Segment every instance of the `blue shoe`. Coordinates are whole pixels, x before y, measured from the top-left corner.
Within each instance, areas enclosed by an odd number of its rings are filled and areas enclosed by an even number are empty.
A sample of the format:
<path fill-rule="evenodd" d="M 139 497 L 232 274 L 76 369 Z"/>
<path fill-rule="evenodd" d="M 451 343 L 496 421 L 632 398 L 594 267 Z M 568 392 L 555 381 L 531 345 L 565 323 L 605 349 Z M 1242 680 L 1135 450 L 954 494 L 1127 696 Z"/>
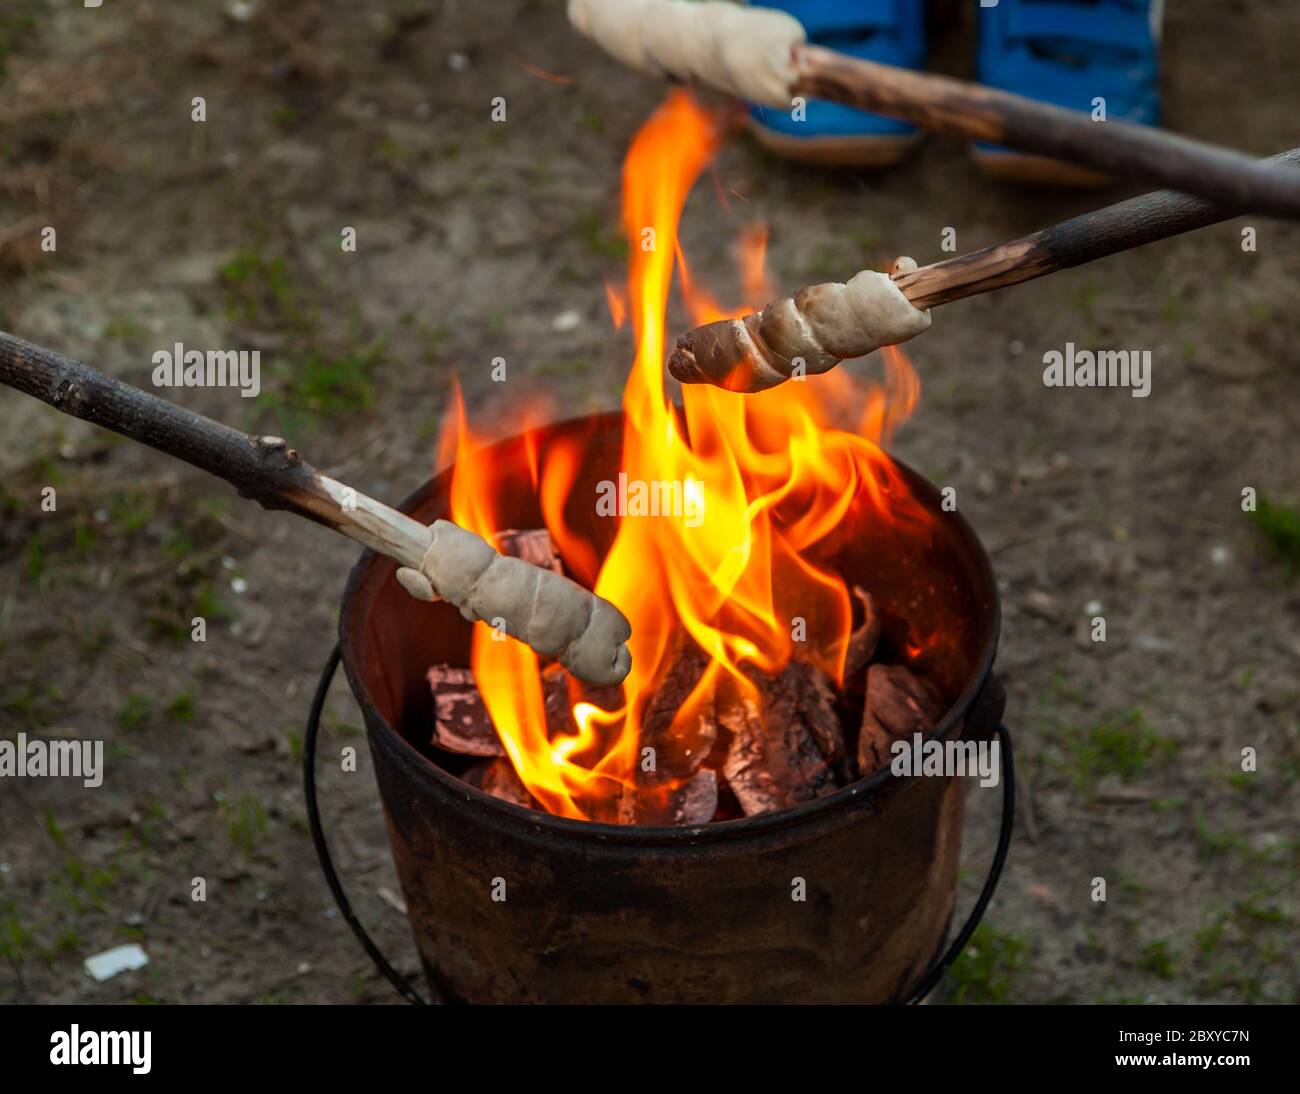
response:
<path fill-rule="evenodd" d="M 796 121 L 794 111 L 751 106 L 750 128 L 761 145 L 784 157 L 824 165 L 859 167 L 885 167 L 898 161 L 919 142 L 921 135 L 915 126 L 834 103 L 814 99 L 805 105 L 803 117 Z M 859 58 L 917 70 L 924 64 L 925 53 L 924 0 L 763 0 L 763 6 L 777 8 L 797 18 L 804 25 L 810 42 Z"/>
<path fill-rule="evenodd" d="M 1159 122 L 1158 49 L 1162 0 L 997 0 L 995 6 L 980 9 L 979 79 L 985 85 L 1047 103 L 1096 115 L 1104 107 L 1104 117 L 1151 125 Z M 971 150 L 978 164 L 990 174 L 1019 181 L 1074 185 L 1096 185 L 1110 180 L 1087 168 L 979 142 Z"/>

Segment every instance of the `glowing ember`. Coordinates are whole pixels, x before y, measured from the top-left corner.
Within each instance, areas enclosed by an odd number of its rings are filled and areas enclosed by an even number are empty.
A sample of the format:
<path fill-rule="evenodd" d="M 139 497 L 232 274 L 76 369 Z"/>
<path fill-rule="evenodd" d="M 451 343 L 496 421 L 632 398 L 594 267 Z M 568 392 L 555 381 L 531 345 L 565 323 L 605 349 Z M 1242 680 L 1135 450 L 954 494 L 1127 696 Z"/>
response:
<path fill-rule="evenodd" d="M 631 622 L 633 666 L 620 695 L 584 696 L 570 685 L 574 733 L 548 734 L 543 677 L 537 657 L 528 647 L 475 625 L 472 672 L 512 767 L 544 809 L 571 818 L 622 820 L 617 803 L 645 769 L 643 724 L 680 650 L 682 628 L 707 658 L 702 674 L 676 706 L 665 739 L 677 753 L 697 756 L 709 750 L 700 709 L 721 685 L 758 699 L 748 671 L 778 675 L 793 658 L 819 668 L 841 685 L 851 624 L 850 594 L 840 576 L 816 562 L 817 549 L 855 507 L 869 506 L 886 522 L 928 521 L 880 446 L 914 407 L 919 384 L 901 352 L 885 350 L 886 386 L 868 393 L 858 436 L 829 426 L 833 413 L 859 400 L 845 371 L 754 396 L 703 385 L 686 387 L 680 409 L 671 404 L 664 385 L 665 312 L 674 266 L 694 323 L 755 310 L 769 291 L 763 271 L 764 228 L 748 228 L 741 239 L 742 280 L 749 300 L 726 314 L 690 279 L 677 236 L 678 217 L 694 182 L 715 153 L 720 137 L 719 119 L 676 91 L 638 133 L 624 163 L 623 220 L 631 251 L 628 290 L 605 287 L 615 321 L 630 313 L 638 349 L 624 395 L 625 427 L 621 476 L 592 502 L 619 521 L 617 535 L 605 559 L 565 524 L 563 509 L 585 455 L 580 445 L 548 447 L 544 467 L 532 459 L 533 487 L 568 572 L 617 605 Z M 493 509 L 502 487 L 472 436 L 457 397 L 457 436 L 450 514 L 458 524 L 487 536 L 504 528 Z"/>

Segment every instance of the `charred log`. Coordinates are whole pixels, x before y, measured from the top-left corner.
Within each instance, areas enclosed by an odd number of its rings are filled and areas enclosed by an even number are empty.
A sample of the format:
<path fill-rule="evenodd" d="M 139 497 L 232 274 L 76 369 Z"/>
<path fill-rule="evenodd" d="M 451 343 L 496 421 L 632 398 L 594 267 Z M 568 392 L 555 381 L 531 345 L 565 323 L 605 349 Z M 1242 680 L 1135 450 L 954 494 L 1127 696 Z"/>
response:
<path fill-rule="evenodd" d="M 865 777 L 889 763 L 892 757 L 891 746 L 896 740 L 909 740 L 914 733 L 926 734 L 939 723 L 947 706 L 933 686 L 904 666 L 875 664 L 867 672 L 866 696 L 857 753 L 860 777 Z"/>

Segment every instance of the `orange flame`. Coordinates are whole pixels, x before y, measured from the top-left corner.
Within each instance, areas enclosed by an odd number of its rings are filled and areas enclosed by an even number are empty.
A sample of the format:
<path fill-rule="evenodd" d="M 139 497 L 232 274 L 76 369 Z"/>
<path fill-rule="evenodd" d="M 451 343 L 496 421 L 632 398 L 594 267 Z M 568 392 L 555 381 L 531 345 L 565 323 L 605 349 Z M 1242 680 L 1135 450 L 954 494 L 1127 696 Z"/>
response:
<path fill-rule="evenodd" d="M 612 314 L 620 323 L 625 305 L 632 318 L 638 351 L 624 392 L 625 427 L 622 470 L 616 490 L 620 521 L 612 547 L 604 559 L 565 522 L 564 507 L 585 457 L 581 444 L 549 445 L 536 490 L 548 528 L 573 576 L 619 607 L 632 624 L 632 671 L 622 686 L 621 703 L 572 702 L 575 733 L 548 735 L 542 672 L 530 648 L 475 625 L 472 670 L 511 763 L 528 789 L 548 811 L 568 817 L 614 820 L 622 788 L 635 785 L 644 710 L 666 671 L 673 634 L 682 626 L 711 660 L 703 678 L 678 712 L 669 732 L 689 747 L 698 723 L 697 706 L 723 672 L 752 692 L 741 666 L 777 673 L 797 654 L 841 680 L 851 621 L 849 593 L 840 576 L 815 560 L 815 549 L 864 497 L 885 520 L 919 519 L 920 509 L 904 514 L 909 492 L 880 446 L 914 407 L 920 384 L 902 352 L 885 351 L 886 386 L 869 392 L 858 435 L 830 427 L 834 412 L 858 398 L 845 369 L 752 396 L 706 386 L 686 386 L 678 409 L 664 390 L 665 314 L 675 265 L 689 313 L 697 323 L 754 310 L 770 293 L 763 268 L 766 228 L 749 227 L 739 242 L 747 306 L 725 312 L 690 277 L 677 235 L 678 219 L 694 182 L 713 157 L 722 136 L 721 120 L 676 90 L 638 133 L 625 160 L 623 183 L 624 226 L 631 252 L 627 295 L 606 286 Z M 457 443 L 450 512 L 457 523 L 487 536 L 501 529 L 492 507 L 500 491 L 491 462 L 478 455 L 456 393 Z M 633 496 L 648 493 L 673 513 L 641 516 Z"/>

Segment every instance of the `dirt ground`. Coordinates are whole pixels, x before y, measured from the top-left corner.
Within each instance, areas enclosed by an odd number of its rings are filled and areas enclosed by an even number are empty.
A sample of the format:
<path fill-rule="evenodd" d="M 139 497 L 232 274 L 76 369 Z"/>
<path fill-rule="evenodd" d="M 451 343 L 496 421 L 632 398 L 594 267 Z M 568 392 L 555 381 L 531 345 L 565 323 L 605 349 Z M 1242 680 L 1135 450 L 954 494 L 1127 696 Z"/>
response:
<path fill-rule="evenodd" d="M 174 344 L 263 350 L 263 396 L 188 389 L 168 395 L 239 427 L 283 433 L 323 469 L 378 497 L 397 501 L 429 474 L 450 378 L 460 376 L 473 419 L 487 432 L 508 433 L 525 390 L 543 393 L 561 416 L 616 407 L 630 357 L 628 336 L 611 334 L 602 283 L 623 273 L 617 211 L 620 158 L 663 88 L 602 58 L 566 28 L 559 1 L 195 0 L 185 5 L 109 0 L 98 10 L 43 0 L 6 0 L 0 21 L 0 327 L 147 387 L 153 350 Z M 1297 1002 L 1300 734 L 1299 230 L 1250 217 L 1011 290 L 947 306 L 908 351 L 923 380 L 920 408 L 895 445 L 900 456 L 957 494 L 999 573 L 1005 619 L 998 666 L 1019 751 L 1021 806 L 1009 867 L 982 929 L 944 988 L 958 1002 Z M 298 767 L 308 700 L 333 641 L 340 592 L 357 552 L 339 537 L 238 500 L 223 483 L 10 392 L 0 392 L 0 730 L 106 740 L 109 778 L 93 792 L 59 778 L 0 783 L 0 1001 L 395 1002 L 333 908 L 306 831 Z M 1133 191 L 1056 195 L 983 181 L 958 142 L 933 137 L 901 168 L 873 177 L 824 173 L 771 160 L 742 139 L 723 150 L 717 174 L 729 215 L 706 180 L 690 202 L 682 230 L 698 276 L 726 298 L 737 294 L 731 243 L 746 220 L 770 223 L 772 278 L 785 291 L 907 254 L 934 262 L 947 226 L 963 252 L 1015 236 Z M 1300 86 L 1290 45 L 1300 39 L 1300 7 L 1285 0 L 1169 4 L 1164 82 L 1169 127 L 1264 155 L 1294 145 Z M 328 827 L 358 911 L 403 970 L 416 972 L 365 750 L 356 776 L 321 768 Z M 1041 354 L 1065 344 L 1153 351 L 1152 394 L 1044 388 Z M 996 795 L 972 790 L 963 869 L 969 899 L 996 835 Z M 150 965 L 98 984 L 81 969 L 84 957 L 132 940 L 144 945 Z M 328 704 L 326 747 L 362 743 L 356 706 L 340 684 Z M 943 29 L 932 66 L 970 72 L 970 12 Z M 488 379 L 496 355 L 527 375 L 502 390 Z M 1243 487 L 1271 500 L 1265 514 L 1242 512 Z M 341 226 L 357 228 L 358 252 L 340 254 Z M 193 615 L 209 619 L 206 643 L 188 640 Z M 40 252 L 43 225 L 57 227 L 57 253 Z M 1087 638 L 1091 616 L 1106 617 L 1106 642 Z M 506 123 L 488 117 L 494 95 L 508 102 Z M 57 511 L 41 512 L 43 487 L 57 488 Z M 1256 749 L 1258 771 L 1242 772 L 1242 748 Z M 205 97 L 207 122 L 191 121 L 193 97 Z M 190 899 L 194 877 L 207 879 L 207 901 Z M 1257 229 L 1257 250 L 1242 251 L 1244 225 Z M 845 367 L 877 377 L 870 358 Z"/>

